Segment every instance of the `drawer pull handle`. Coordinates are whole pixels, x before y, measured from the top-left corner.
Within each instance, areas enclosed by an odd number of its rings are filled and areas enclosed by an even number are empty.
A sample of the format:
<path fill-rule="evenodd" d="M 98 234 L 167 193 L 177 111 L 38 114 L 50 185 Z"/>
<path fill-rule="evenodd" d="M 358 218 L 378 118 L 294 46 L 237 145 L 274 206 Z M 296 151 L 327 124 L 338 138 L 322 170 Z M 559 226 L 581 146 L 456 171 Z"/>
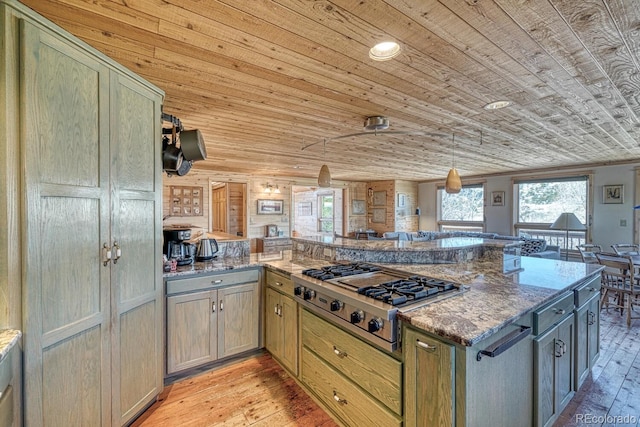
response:
<path fill-rule="evenodd" d="M 214 300 L 212 303 L 212 312 L 214 312 L 215 314 L 216 308 L 216 303 Z"/>
<path fill-rule="evenodd" d="M 219 305 L 219 310 L 222 311 L 223 311 L 223 302 L 224 301 L 220 300 Z"/>
<path fill-rule="evenodd" d="M 112 257 L 112 253 L 111 248 L 106 244 L 108 243 L 104 243 L 103 246 L 103 266 L 107 266 L 110 261 L 111 261 Z"/>
<path fill-rule="evenodd" d="M 554 309 L 555 314 L 563 315 L 565 314 L 565 310 L 563 309 Z"/>
<path fill-rule="evenodd" d="M 219 284 L 223 282 L 223 280 L 221 279 L 216 279 L 218 280 L 214 280 L 210 283 L 213 284 Z"/>
<path fill-rule="evenodd" d="M 347 404 L 347 400 L 345 399 L 343 399 L 338 396 L 336 390 L 335 392 L 334 390 L 333 395 L 334 400 L 340 404 L 345 405 Z"/>
<path fill-rule="evenodd" d="M 113 246 L 113 247 L 115 250 L 115 257 L 113 258 L 113 262 L 115 265 L 122 255 L 122 251 L 120 247 L 117 242 L 118 241 L 114 241 Z"/>
<path fill-rule="evenodd" d="M 283 286 L 283 283 L 279 282 L 276 281 L 275 284 L 277 286 L 281 286 L 279 287 Z"/>
<path fill-rule="evenodd" d="M 590 311 L 588 313 L 588 325 L 594 325 L 596 322 L 596 316 L 594 312 Z"/>
<path fill-rule="evenodd" d="M 274 307 L 274 313 L 277 315 L 279 315 L 279 311 L 277 303 Z"/>
<path fill-rule="evenodd" d="M 491 357 L 496 357 L 512 347 L 525 338 L 531 333 L 531 327 L 525 326 L 520 326 L 520 328 L 512 331 L 497 341 L 490 347 L 479 351 L 476 356 L 476 360 L 480 361 L 483 355 Z"/>
<path fill-rule="evenodd" d="M 555 352 L 554 356 L 557 358 L 562 357 L 562 345 L 559 343 L 561 342 L 556 341 L 555 344 Z"/>
<path fill-rule="evenodd" d="M 437 350 L 437 346 L 428 344 L 420 341 L 421 340 L 416 340 L 416 345 L 425 350 L 433 352 Z"/>
<path fill-rule="evenodd" d="M 349 355 L 345 352 L 339 349 L 334 345 L 333 348 L 334 353 L 340 358 L 344 358 L 348 356 Z"/>

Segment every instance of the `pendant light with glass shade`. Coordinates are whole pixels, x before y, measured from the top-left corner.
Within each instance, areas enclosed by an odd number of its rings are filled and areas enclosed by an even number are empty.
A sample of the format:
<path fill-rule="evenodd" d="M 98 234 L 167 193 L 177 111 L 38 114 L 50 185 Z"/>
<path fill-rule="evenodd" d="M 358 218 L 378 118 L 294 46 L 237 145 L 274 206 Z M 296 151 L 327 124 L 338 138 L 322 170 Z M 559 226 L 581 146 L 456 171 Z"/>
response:
<path fill-rule="evenodd" d="M 326 188 L 331 186 L 331 177 L 330 172 L 328 167 L 325 162 L 321 168 L 318 177 L 318 186 L 322 188 Z M 324 157 L 326 163 L 326 138 L 324 141 Z"/>
<path fill-rule="evenodd" d="M 462 183 L 458 172 L 455 167 L 455 134 L 452 134 L 453 138 L 453 148 L 452 167 L 449 172 L 446 179 L 445 185 L 445 189 L 446 193 L 452 194 L 456 194 L 460 192 L 462 187 Z"/>

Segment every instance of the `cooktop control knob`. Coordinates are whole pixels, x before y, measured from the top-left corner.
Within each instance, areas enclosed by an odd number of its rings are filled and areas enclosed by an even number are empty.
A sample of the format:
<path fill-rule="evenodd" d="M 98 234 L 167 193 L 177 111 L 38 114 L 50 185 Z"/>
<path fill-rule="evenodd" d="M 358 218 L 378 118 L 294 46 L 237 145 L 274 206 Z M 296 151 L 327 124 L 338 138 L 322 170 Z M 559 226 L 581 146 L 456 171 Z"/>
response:
<path fill-rule="evenodd" d="M 364 313 L 362 310 L 358 310 L 353 312 L 352 311 L 350 318 L 351 323 L 356 324 L 361 322 L 364 318 Z"/>
<path fill-rule="evenodd" d="M 345 304 L 338 300 L 335 300 L 330 303 L 330 310 L 333 311 L 337 311 L 341 310 L 344 305 Z"/>
<path fill-rule="evenodd" d="M 314 298 L 315 296 L 315 291 L 311 290 L 305 290 L 303 294 L 303 299 L 306 300 L 310 300 Z"/>
<path fill-rule="evenodd" d="M 304 288 L 305 287 L 299 286 L 298 286 L 294 288 L 294 295 L 299 296 L 301 296 L 303 294 Z"/>
<path fill-rule="evenodd" d="M 382 329 L 383 323 L 382 319 L 375 317 L 368 322 L 368 332 L 373 333 Z"/>

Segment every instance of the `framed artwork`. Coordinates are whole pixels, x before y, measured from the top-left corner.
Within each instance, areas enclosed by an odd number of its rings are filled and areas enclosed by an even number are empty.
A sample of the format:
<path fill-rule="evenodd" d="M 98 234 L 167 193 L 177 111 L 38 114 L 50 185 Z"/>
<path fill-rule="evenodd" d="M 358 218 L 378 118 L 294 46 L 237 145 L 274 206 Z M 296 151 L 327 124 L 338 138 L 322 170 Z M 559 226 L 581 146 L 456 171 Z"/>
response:
<path fill-rule="evenodd" d="M 278 235 L 278 229 L 277 225 L 273 224 L 271 224 L 266 226 L 266 237 L 277 237 Z"/>
<path fill-rule="evenodd" d="M 352 200 L 352 215 L 364 215 L 365 213 L 365 206 L 366 208 L 365 200 Z"/>
<path fill-rule="evenodd" d="M 623 204 L 624 185 L 620 184 L 618 185 L 603 185 L 603 204 Z"/>
<path fill-rule="evenodd" d="M 386 204 L 386 191 L 375 191 L 377 192 L 373 192 L 373 205 L 376 206 L 385 206 Z"/>
<path fill-rule="evenodd" d="M 386 209 L 384 208 L 375 208 L 373 209 L 372 210 L 372 222 L 375 223 L 386 223 Z"/>
<path fill-rule="evenodd" d="M 311 216 L 312 214 L 312 202 L 299 202 L 297 206 L 298 210 L 298 216 Z"/>
<path fill-rule="evenodd" d="M 284 203 L 283 200 L 272 200 L 258 199 L 257 202 L 257 214 L 264 215 L 283 215 L 283 207 Z"/>
<path fill-rule="evenodd" d="M 504 206 L 505 204 L 505 192 L 503 191 L 493 191 L 495 192 L 491 192 L 491 206 Z"/>
<path fill-rule="evenodd" d="M 171 214 L 173 216 L 203 216 L 203 211 L 202 207 L 203 203 L 203 187 L 181 186 L 170 186 Z"/>
<path fill-rule="evenodd" d="M 398 193 L 397 198 L 397 206 L 398 208 L 402 208 L 406 206 L 406 194 L 402 193 Z"/>

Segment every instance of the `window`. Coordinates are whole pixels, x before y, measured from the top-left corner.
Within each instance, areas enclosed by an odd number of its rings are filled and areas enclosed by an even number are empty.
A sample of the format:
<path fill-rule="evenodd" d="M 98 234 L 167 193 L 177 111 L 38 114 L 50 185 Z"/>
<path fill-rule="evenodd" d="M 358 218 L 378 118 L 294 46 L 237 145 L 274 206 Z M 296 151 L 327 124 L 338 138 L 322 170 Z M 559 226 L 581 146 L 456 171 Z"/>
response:
<path fill-rule="evenodd" d="M 586 231 L 569 231 L 568 239 L 565 231 L 549 229 L 550 225 L 564 212 L 573 212 L 583 224 L 587 225 L 587 220 L 590 216 L 589 209 L 589 176 L 583 176 L 560 177 L 544 179 L 529 179 L 515 180 L 516 201 L 516 231 L 519 235 L 525 233 L 532 237 L 545 239 L 549 245 L 557 245 L 563 248 L 575 249 L 576 245 L 586 243 Z"/>
<path fill-rule="evenodd" d="M 334 225 L 333 221 L 334 215 L 334 198 L 332 194 L 325 195 L 318 195 L 318 204 L 319 208 L 318 217 L 318 231 L 324 234 L 324 233 L 333 234 L 334 230 Z"/>
<path fill-rule="evenodd" d="M 484 188 L 482 184 L 476 184 L 474 185 L 464 185 L 461 191 L 456 194 L 447 194 L 443 187 L 438 187 L 439 226 L 441 231 L 484 231 Z"/>

